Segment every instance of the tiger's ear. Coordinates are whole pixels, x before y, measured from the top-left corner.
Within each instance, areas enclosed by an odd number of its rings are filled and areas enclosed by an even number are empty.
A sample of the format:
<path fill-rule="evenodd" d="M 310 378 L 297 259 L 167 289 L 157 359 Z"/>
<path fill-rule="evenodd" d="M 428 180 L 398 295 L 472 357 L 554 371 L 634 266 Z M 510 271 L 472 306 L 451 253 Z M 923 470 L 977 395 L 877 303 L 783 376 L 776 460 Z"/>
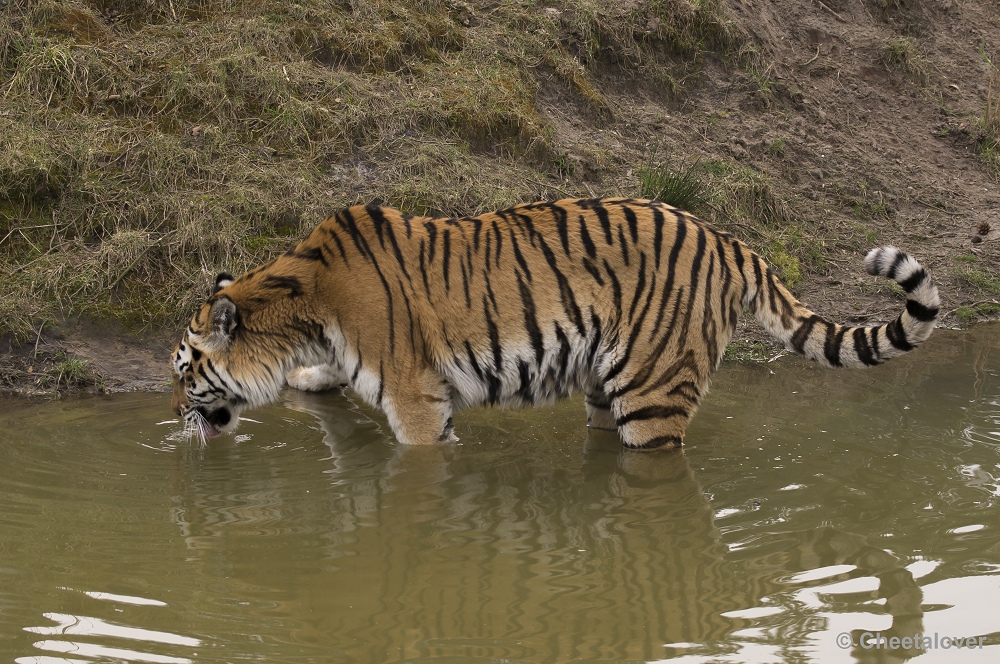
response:
<path fill-rule="evenodd" d="M 219 291 L 233 283 L 234 279 L 233 276 L 227 273 L 219 273 L 216 279 L 215 286 L 212 294 L 218 293 Z"/>
<path fill-rule="evenodd" d="M 232 339 L 239 324 L 239 314 L 235 304 L 228 297 L 221 297 L 212 304 L 210 317 L 211 321 L 211 331 L 210 340 L 211 344 L 227 345 Z"/>

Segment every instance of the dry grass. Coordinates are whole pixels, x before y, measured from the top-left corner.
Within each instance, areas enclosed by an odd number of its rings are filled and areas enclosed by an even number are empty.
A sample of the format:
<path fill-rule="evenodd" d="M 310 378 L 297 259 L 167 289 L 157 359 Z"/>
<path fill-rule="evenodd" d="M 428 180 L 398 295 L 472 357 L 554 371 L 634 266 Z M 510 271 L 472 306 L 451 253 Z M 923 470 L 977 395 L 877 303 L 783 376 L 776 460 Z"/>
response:
<path fill-rule="evenodd" d="M 987 95 L 983 115 L 980 121 L 983 135 L 980 140 L 979 151 L 987 161 L 996 174 L 1000 174 L 1000 68 L 986 53 L 983 47 L 980 47 L 980 52 L 987 65 L 988 75 Z"/>
<path fill-rule="evenodd" d="M 931 70 L 928 62 L 915 39 L 911 37 L 893 37 L 886 40 L 882 46 L 880 56 L 882 63 L 890 73 L 897 73 L 906 79 L 920 86 L 925 86 L 929 83 L 931 76 Z"/>
<path fill-rule="evenodd" d="M 383 0 L 376 2 L 301 0 L 293 4 L 276 0 L 8 0 L 0 19 L 0 332 L 23 340 L 36 334 L 40 323 L 73 313 L 87 313 L 139 326 L 159 326 L 185 317 L 218 271 L 240 272 L 282 249 L 328 213 L 344 205 L 379 199 L 417 213 L 463 213 L 564 193 L 565 182 L 550 175 L 564 151 L 537 110 L 539 79 L 551 71 L 594 108 L 608 110 L 596 81 L 614 66 L 652 85 L 679 80 L 697 66 L 701 52 L 737 53 L 747 39 L 713 1 L 649 0 L 621 6 L 587 0 L 565 0 L 549 10 L 519 1 Z"/>

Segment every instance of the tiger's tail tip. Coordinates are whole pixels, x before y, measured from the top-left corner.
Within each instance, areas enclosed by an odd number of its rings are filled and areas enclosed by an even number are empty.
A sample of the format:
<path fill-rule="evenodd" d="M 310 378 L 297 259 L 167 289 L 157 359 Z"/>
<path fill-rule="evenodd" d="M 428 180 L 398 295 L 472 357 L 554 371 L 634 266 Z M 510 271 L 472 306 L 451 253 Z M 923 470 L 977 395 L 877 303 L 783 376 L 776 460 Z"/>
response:
<path fill-rule="evenodd" d="M 940 300 L 937 288 L 929 273 L 916 259 L 894 246 L 883 246 L 871 250 L 865 257 L 865 269 L 870 274 L 891 279 L 900 285 L 907 294 L 907 313 L 921 323 L 930 323 L 932 327 L 939 314 Z M 928 328 L 921 337 L 930 333 Z"/>

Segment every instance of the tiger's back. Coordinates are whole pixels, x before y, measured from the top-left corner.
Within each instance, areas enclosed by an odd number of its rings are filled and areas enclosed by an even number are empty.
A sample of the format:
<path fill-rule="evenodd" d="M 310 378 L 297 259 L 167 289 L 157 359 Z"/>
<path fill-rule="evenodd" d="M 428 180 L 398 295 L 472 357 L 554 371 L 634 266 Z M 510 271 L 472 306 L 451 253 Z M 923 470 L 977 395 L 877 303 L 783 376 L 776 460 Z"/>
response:
<path fill-rule="evenodd" d="M 895 323 L 877 328 L 846 328 L 826 322 L 798 303 L 758 255 L 730 235 L 664 204 L 635 199 L 587 199 L 527 204 L 474 217 L 439 219 L 413 217 L 380 206 L 358 206 L 338 212 L 282 257 L 222 286 L 200 312 L 202 329 L 193 322 L 182 345 L 218 348 L 213 365 L 234 396 L 252 406 L 274 398 L 290 371 L 313 364 L 336 368 L 326 374 L 350 385 L 363 399 L 383 410 L 401 442 L 424 443 L 451 438 L 452 412 L 475 404 L 536 405 L 584 390 L 590 426 L 619 430 L 626 446 L 643 449 L 678 446 L 743 311 L 748 306 L 772 333 L 797 352 L 830 365 L 872 365 L 916 345 L 931 333 L 938 304 L 934 284 L 916 262 L 893 248 L 873 252 L 868 270 L 907 282 L 913 295 Z M 210 322 L 220 312 L 241 322 L 220 336 Z M 325 388 L 331 379 L 313 383 L 292 372 L 292 385 Z M 217 398 L 197 405 L 209 423 Z M 180 376 L 188 363 L 179 350 L 174 372 Z M 281 347 L 262 354 L 265 345 Z"/>

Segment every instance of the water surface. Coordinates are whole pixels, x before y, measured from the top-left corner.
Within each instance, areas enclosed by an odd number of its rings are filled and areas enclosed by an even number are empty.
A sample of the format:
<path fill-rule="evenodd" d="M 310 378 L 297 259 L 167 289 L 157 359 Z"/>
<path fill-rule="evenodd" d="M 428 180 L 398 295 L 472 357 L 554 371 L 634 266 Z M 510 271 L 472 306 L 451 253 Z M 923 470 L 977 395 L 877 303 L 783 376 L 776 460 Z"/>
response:
<path fill-rule="evenodd" d="M 212 440 L 204 449 L 186 438 L 170 415 L 167 395 L 134 395 L 33 404 L 4 403 L 0 429 L 0 660 L 24 663 L 107 662 L 635 662 L 674 659 L 683 662 L 883 661 L 997 661 L 1000 653 L 1000 360 L 1000 326 L 959 334 L 940 331 L 917 353 L 864 372 L 823 370 L 791 357 L 763 366 L 725 365 L 689 431 L 684 453 L 623 453 L 614 434 L 587 431 L 580 399 L 532 411 L 470 410 L 456 417 L 460 444 L 430 449 L 404 449 L 392 442 L 380 417 L 343 396 L 287 393 L 283 404 L 250 413 L 236 436 Z M 945 637 L 975 637 L 976 649 L 943 648 Z M 866 647 L 878 633 L 888 640 L 882 649 Z"/>

